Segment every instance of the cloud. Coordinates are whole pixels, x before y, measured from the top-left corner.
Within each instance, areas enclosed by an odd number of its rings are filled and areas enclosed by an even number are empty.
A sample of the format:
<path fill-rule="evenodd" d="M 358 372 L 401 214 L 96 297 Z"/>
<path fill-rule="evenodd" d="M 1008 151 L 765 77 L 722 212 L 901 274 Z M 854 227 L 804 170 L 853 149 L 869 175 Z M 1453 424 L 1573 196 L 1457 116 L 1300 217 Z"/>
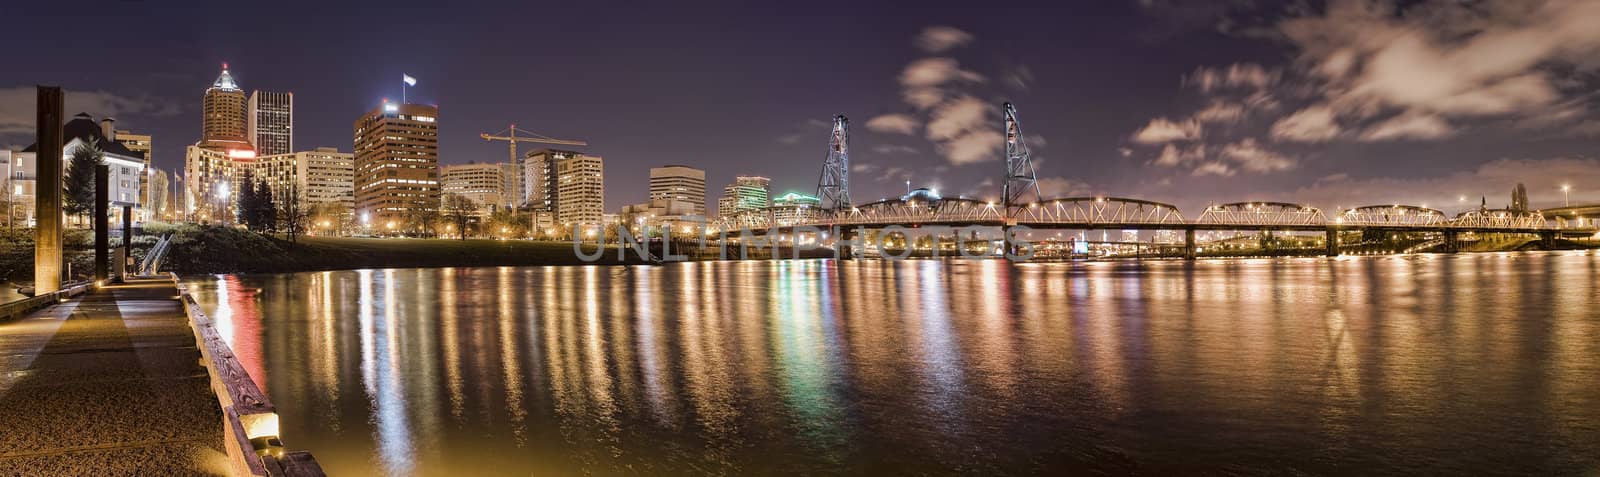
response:
<path fill-rule="evenodd" d="M 935 57 L 916 60 L 906 66 L 900 77 L 900 85 L 910 88 L 917 88 L 934 87 L 957 81 L 972 82 L 985 82 L 985 77 L 975 72 L 961 69 L 958 62 L 954 59 L 941 57 Z"/>
<path fill-rule="evenodd" d="M 933 113 L 927 127 L 927 137 L 931 140 L 940 141 L 953 139 L 969 131 L 987 126 L 992 128 L 994 124 L 986 124 L 989 117 L 994 115 L 990 112 L 994 107 L 975 97 L 968 95 L 953 100 L 939 106 Z"/>
<path fill-rule="evenodd" d="M 852 163 L 850 171 L 853 173 L 870 173 L 878 169 L 877 165 L 869 163 L 857 162 L 853 164 Z"/>
<path fill-rule="evenodd" d="M 1452 127 L 1438 116 L 1432 114 L 1413 112 L 1409 112 L 1374 125 L 1365 131 L 1359 138 L 1363 141 L 1380 141 L 1406 139 L 1417 140 L 1427 140 L 1438 139 L 1453 136 L 1455 132 Z"/>
<path fill-rule="evenodd" d="M 1231 160 L 1246 171 L 1262 173 L 1284 171 L 1294 168 L 1295 160 L 1261 146 L 1252 138 L 1246 138 L 1241 141 L 1224 146 L 1218 154 L 1220 158 Z"/>
<path fill-rule="evenodd" d="M 1438 177 L 1408 179 L 1387 177 L 1377 178 L 1350 178 L 1334 181 L 1321 181 L 1294 191 L 1294 200 L 1310 203 L 1329 211 L 1344 208 L 1372 205 L 1376 201 L 1414 205 L 1426 205 L 1453 213 L 1477 207 L 1481 197 L 1486 197 L 1490 207 L 1497 208 L 1509 204 L 1512 188 L 1519 183 L 1526 183 L 1531 205 L 1535 208 L 1546 208 L 1562 205 L 1561 184 L 1600 184 L 1600 159 L 1583 158 L 1511 159 L 1491 160 L 1473 168 Z M 1575 203 L 1587 203 L 1600 200 L 1600 188 L 1585 188 L 1573 187 L 1571 200 Z"/>
<path fill-rule="evenodd" d="M 911 154 L 915 154 L 919 152 L 917 149 L 909 146 L 892 144 L 881 144 L 873 147 L 873 151 L 878 154 L 883 155 Z"/>
<path fill-rule="evenodd" d="M 952 140 L 942 142 L 938 146 L 939 151 L 953 164 L 960 165 L 997 160 L 1000 156 L 1000 147 L 1005 142 L 1004 135 L 997 131 L 990 131 L 985 130 L 968 132 Z"/>
<path fill-rule="evenodd" d="M 1207 93 L 1226 89 L 1239 88 L 1246 88 L 1258 90 L 1263 89 L 1278 82 L 1281 75 L 1279 71 L 1266 69 L 1260 65 L 1251 63 L 1237 63 L 1224 68 L 1212 68 L 1202 67 L 1183 79 L 1183 84 L 1194 87 L 1201 91 Z"/>
<path fill-rule="evenodd" d="M 915 134 L 917 129 L 921 124 L 919 120 L 912 116 L 907 114 L 885 114 L 870 119 L 864 124 L 868 129 L 876 132 L 904 134 L 908 135 Z"/>
<path fill-rule="evenodd" d="M 1353 119 L 1402 115 L 1414 118 L 1438 115 L 1437 119 L 1528 114 L 1560 99 L 1562 79 L 1578 73 L 1573 68 L 1589 67 L 1591 57 L 1600 52 L 1600 28 L 1592 27 L 1600 17 L 1600 1 L 1513 1 L 1486 3 L 1422 2 L 1399 9 L 1385 3 L 1343 0 L 1330 2 L 1325 12 L 1286 20 L 1279 25 L 1286 39 L 1299 50 L 1298 63 L 1305 65 L 1309 78 L 1333 108 L 1353 113 Z"/>
<path fill-rule="evenodd" d="M 914 44 L 924 51 L 931 53 L 938 53 L 970 43 L 975 38 L 971 34 L 956 28 L 947 26 L 931 26 L 926 28 L 914 39 Z"/>
<path fill-rule="evenodd" d="M 1153 163 L 1160 166 L 1173 167 L 1204 160 L 1206 157 L 1205 147 L 1202 145 L 1196 145 L 1185 148 L 1181 148 L 1173 144 L 1167 144 L 1163 149 L 1161 153 Z"/>
<path fill-rule="evenodd" d="M 1202 133 L 1202 129 L 1198 120 L 1182 120 L 1177 122 L 1161 117 L 1152 120 L 1143 128 L 1134 134 L 1133 141 L 1144 144 L 1161 144 L 1176 141 L 1183 141 L 1199 139 Z"/>
<path fill-rule="evenodd" d="M 1203 176 L 1212 175 L 1224 177 L 1234 176 L 1235 172 L 1233 168 L 1224 163 L 1216 161 L 1202 163 L 1191 172 L 1195 176 Z"/>
<path fill-rule="evenodd" d="M 1327 106 L 1319 104 L 1301 110 L 1274 123 L 1271 129 L 1271 135 L 1275 140 L 1284 141 L 1317 143 L 1333 139 L 1341 133 L 1341 128 L 1336 121 L 1333 110 Z"/>
<path fill-rule="evenodd" d="M 1214 100 L 1204 109 L 1195 113 L 1193 118 L 1198 121 L 1204 123 L 1233 124 L 1241 121 L 1245 116 L 1245 105 L 1222 100 Z"/>
<path fill-rule="evenodd" d="M 80 112 L 86 112 L 98 118 L 132 116 L 148 116 L 161 117 L 174 115 L 180 112 L 177 102 L 161 101 L 148 97 L 131 97 L 105 91 L 65 91 L 64 113 L 69 117 Z M 0 88 L 0 134 L 32 135 L 37 127 L 37 88 L 29 86 L 22 87 Z"/>

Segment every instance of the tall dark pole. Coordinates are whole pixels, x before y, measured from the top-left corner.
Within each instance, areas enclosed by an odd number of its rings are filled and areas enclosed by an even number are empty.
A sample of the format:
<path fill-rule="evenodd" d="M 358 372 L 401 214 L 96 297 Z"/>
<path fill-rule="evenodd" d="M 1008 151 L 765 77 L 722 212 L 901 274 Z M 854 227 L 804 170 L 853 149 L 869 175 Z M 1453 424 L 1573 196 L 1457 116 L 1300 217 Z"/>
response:
<path fill-rule="evenodd" d="M 102 164 L 95 169 L 95 189 L 94 216 L 93 221 L 95 241 L 95 256 L 94 277 L 97 283 L 102 283 L 108 278 L 109 246 L 109 225 L 108 221 L 109 209 L 108 197 L 109 167 Z"/>
<path fill-rule="evenodd" d="M 35 294 L 43 294 L 59 290 L 62 280 L 63 259 L 62 242 L 62 209 L 63 187 L 62 174 L 63 142 L 63 93 L 60 87 L 37 86 L 37 152 L 35 165 L 37 170 L 35 247 Z"/>
<path fill-rule="evenodd" d="M 122 247 L 124 251 L 124 257 L 128 257 L 132 256 L 132 250 L 131 248 L 133 235 L 132 220 L 132 206 L 123 205 L 122 208 Z M 121 276 L 127 274 L 127 266 L 126 262 L 120 262 L 114 265 L 120 270 L 116 275 Z"/>

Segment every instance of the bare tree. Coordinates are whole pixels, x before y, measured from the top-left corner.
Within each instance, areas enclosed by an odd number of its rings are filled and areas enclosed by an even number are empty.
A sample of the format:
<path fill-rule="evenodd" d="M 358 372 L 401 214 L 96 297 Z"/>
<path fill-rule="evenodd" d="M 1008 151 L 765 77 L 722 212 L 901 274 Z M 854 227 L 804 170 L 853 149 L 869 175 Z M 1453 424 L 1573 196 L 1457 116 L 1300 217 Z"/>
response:
<path fill-rule="evenodd" d="M 476 203 L 463 195 L 453 193 L 445 195 L 442 203 L 446 219 L 453 223 L 457 230 L 458 238 L 464 240 L 467 230 L 467 223 L 476 213 L 478 208 Z"/>
<path fill-rule="evenodd" d="M 287 191 L 282 191 L 282 197 L 277 212 L 277 217 L 292 246 L 297 243 L 297 237 L 303 232 L 310 215 L 304 204 L 304 200 L 297 185 L 291 182 Z"/>

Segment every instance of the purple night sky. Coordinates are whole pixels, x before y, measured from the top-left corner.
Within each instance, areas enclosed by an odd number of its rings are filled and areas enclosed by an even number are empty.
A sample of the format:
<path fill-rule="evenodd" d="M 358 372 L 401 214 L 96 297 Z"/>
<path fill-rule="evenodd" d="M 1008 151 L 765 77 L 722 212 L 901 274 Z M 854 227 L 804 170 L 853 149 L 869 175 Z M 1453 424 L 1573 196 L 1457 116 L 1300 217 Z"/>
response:
<path fill-rule="evenodd" d="M 351 150 L 351 122 L 385 98 L 399 98 L 402 72 L 418 78 L 411 100 L 440 105 L 442 162 L 505 161 L 506 145 L 479 139 L 509 124 L 554 137 L 587 140 L 587 152 L 606 158 L 607 211 L 645 200 L 649 166 L 683 164 L 706 168 L 710 203 L 738 173 L 772 176 L 776 193 L 813 190 L 827 146 L 827 119 L 840 112 L 852 118 L 852 194 L 859 203 L 903 192 L 906 180 L 950 194 L 995 198 L 1001 169 L 999 103 L 1013 101 L 1032 144 L 1045 196 L 1106 194 L 1176 203 L 1192 218 L 1206 203 L 1257 200 L 1303 201 L 1326 209 L 1384 203 L 1426 204 L 1454 213 L 1486 195 L 1494 208 L 1505 204 L 1515 183 L 1526 182 L 1534 208 L 1561 205 L 1560 185 L 1571 183 L 1573 203 L 1600 200 L 1600 112 L 1595 103 L 1600 54 L 1600 1 L 1420 2 L 1292 2 L 1140 0 L 1127 2 L 1029 2 L 892 5 L 868 2 L 732 2 L 683 6 L 676 2 L 516 2 L 497 7 L 445 1 L 358 7 L 339 2 L 248 4 L 137 2 L 28 2 L 0 7 L 0 17 L 33 19 L 9 24 L 0 87 L 0 147 L 20 148 L 32 141 L 34 83 L 66 87 L 69 113 L 115 116 L 120 128 L 154 135 L 156 167 L 180 169 L 184 146 L 199 139 L 201 95 L 226 60 L 243 88 L 294 92 L 297 150 L 328 146 Z"/>

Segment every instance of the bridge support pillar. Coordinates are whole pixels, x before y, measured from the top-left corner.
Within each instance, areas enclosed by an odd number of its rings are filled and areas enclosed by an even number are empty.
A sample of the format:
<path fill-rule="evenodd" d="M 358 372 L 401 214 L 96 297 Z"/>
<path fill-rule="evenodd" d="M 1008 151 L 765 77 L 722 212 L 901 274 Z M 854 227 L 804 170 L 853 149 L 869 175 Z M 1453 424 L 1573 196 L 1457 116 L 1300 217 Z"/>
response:
<path fill-rule="evenodd" d="M 1548 231 L 1539 233 L 1541 244 L 1545 250 L 1554 250 L 1557 236 L 1555 232 Z"/>
<path fill-rule="evenodd" d="M 1331 257 L 1335 257 L 1339 256 L 1339 248 L 1338 229 L 1330 227 L 1325 230 L 1325 238 L 1326 256 Z"/>
<path fill-rule="evenodd" d="M 1196 232 L 1194 228 L 1185 229 L 1184 250 L 1184 260 L 1195 260 L 1197 256 L 1196 243 Z"/>
<path fill-rule="evenodd" d="M 1447 230 L 1443 232 L 1443 249 L 1448 253 L 1455 253 L 1459 251 L 1459 232 L 1451 230 Z"/>

